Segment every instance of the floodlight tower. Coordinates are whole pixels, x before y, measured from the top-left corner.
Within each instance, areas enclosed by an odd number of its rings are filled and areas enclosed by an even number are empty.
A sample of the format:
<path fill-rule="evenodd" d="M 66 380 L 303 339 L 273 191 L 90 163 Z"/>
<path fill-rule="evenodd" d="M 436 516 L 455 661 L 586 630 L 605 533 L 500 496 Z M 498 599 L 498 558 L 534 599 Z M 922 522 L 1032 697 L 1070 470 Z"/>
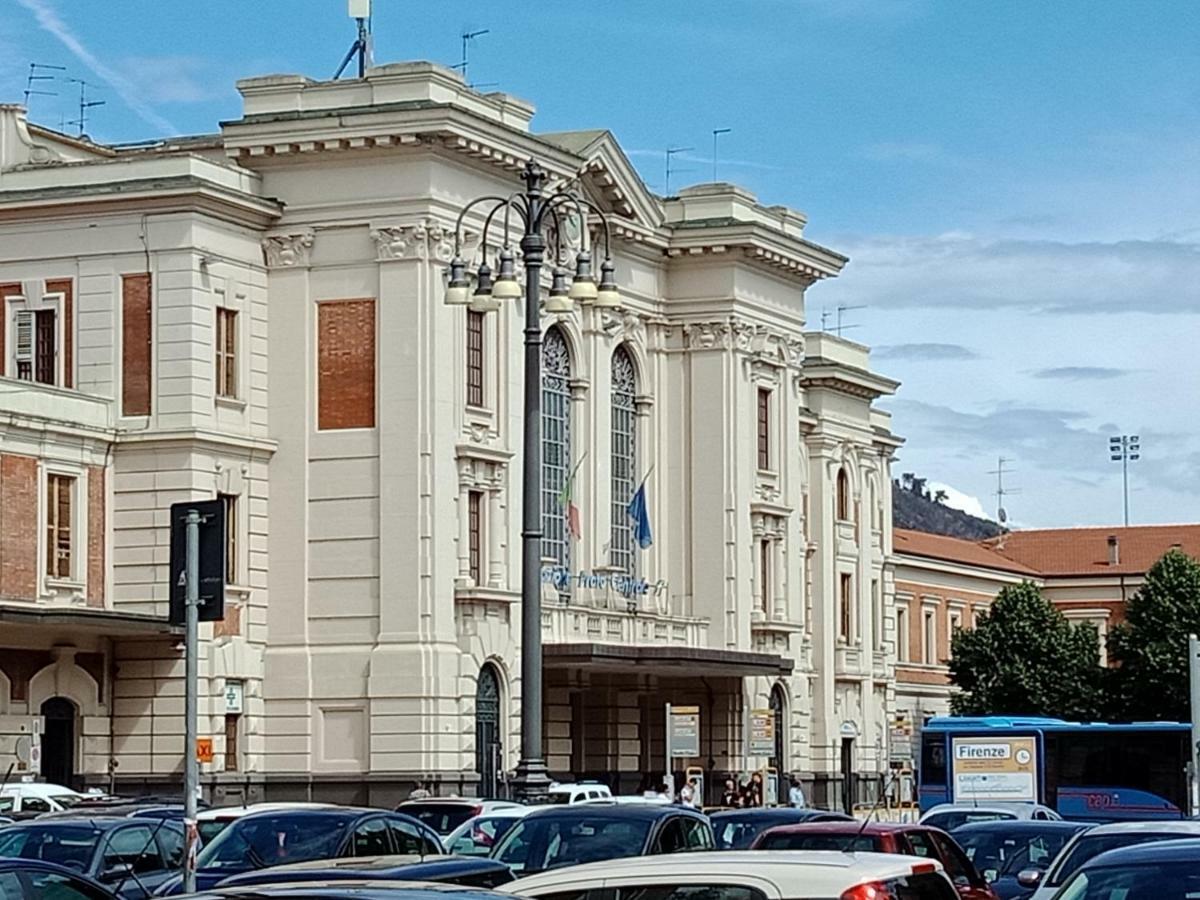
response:
<path fill-rule="evenodd" d="M 1129 498 L 1128 465 L 1130 461 L 1136 461 L 1140 459 L 1140 439 L 1138 435 L 1118 435 L 1110 438 L 1110 455 L 1111 461 L 1122 463 L 1124 525 L 1129 526 Z"/>

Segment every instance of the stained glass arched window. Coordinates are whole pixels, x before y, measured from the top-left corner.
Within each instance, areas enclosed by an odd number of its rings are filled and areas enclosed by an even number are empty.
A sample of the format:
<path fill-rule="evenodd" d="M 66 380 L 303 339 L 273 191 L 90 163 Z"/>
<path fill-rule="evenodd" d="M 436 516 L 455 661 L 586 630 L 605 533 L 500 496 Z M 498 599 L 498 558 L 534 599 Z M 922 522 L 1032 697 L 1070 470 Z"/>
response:
<path fill-rule="evenodd" d="M 554 560 L 557 566 L 569 573 L 571 554 L 564 489 L 572 464 L 570 396 L 571 358 L 565 339 L 558 328 L 550 328 L 544 337 L 542 353 L 542 419 L 542 557 Z M 559 593 L 570 594 L 569 581 L 559 588 Z"/>
<path fill-rule="evenodd" d="M 636 574 L 637 560 L 632 531 L 632 523 L 626 511 L 636 485 L 637 469 L 636 420 L 635 399 L 637 390 L 636 373 L 630 354 L 624 346 L 619 346 L 613 354 L 611 365 L 612 392 L 611 397 L 611 557 L 611 565 L 623 572 L 632 575 Z"/>

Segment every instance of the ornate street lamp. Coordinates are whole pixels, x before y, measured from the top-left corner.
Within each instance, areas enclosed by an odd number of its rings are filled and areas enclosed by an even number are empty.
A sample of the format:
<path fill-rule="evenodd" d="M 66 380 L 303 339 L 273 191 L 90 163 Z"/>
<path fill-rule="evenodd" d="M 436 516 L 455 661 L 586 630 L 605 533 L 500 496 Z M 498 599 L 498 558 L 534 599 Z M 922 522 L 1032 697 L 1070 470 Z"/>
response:
<path fill-rule="evenodd" d="M 523 167 L 524 190 L 506 197 L 485 196 L 468 203 L 459 214 L 455 232 L 455 255 L 451 261 L 444 302 L 449 305 L 466 305 L 479 312 L 497 311 L 503 303 L 525 297 L 524 415 L 522 493 L 523 506 L 521 586 L 522 606 L 521 678 L 522 682 L 521 749 L 513 785 L 515 797 L 526 802 L 545 800 L 550 783 L 544 758 L 542 737 L 543 675 L 541 619 L 542 461 L 541 426 L 541 311 L 553 314 L 571 313 L 576 302 L 602 309 L 617 309 L 621 304 L 611 259 L 609 222 L 603 212 L 577 192 L 560 189 L 544 193 L 546 172 L 532 159 Z M 489 203 L 481 241 L 482 259 L 472 293 L 467 262 L 460 256 L 463 219 L 472 208 Z M 591 272 L 591 255 L 585 239 L 589 211 L 599 218 L 603 228 L 605 256 L 598 286 Z M 575 275 L 568 285 L 565 246 L 565 219 L 574 214 L 580 223 L 580 247 L 575 256 Z M 503 213 L 503 245 L 496 257 L 495 279 L 487 262 L 489 229 L 494 219 Z M 520 247 L 524 271 L 523 288 L 517 276 L 508 224 L 514 214 L 524 227 Z M 541 271 L 551 239 L 554 253 L 551 287 L 543 305 L 541 301 Z"/>

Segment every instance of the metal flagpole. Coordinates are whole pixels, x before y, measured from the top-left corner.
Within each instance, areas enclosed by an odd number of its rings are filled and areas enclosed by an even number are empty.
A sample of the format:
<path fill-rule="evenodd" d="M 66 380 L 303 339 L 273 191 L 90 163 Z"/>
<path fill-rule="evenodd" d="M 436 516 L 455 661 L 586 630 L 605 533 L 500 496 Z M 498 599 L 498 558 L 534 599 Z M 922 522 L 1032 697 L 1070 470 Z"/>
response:
<path fill-rule="evenodd" d="M 201 517 L 197 509 L 188 510 L 186 521 L 185 632 L 185 741 L 184 793 L 185 845 L 183 881 L 183 893 L 195 893 L 195 860 L 197 837 L 197 802 L 198 778 L 197 737 L 198 677 L 199 556 L 199 532 Z"/>

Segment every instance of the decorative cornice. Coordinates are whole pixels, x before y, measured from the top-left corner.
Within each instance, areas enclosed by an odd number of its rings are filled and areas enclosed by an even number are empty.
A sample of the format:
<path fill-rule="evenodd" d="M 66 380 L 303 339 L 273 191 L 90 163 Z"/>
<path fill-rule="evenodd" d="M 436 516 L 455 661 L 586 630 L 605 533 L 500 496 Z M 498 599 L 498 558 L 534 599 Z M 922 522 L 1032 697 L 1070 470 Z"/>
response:
<path fill-rule="evenodd" d="M 798 368 L 802 365 L 804 356 L 804 342 L 801 337 L 740 319 L 732 318 L 707 322 L 691 322 L 682 324 L 682 332 L 687 348 L 694 350 L 733 349 L 749 355 L 752 360 L 772 365 Z"/>
<path fill-rule="evenodd" d="M 409 224 L 377 226 L 370 231 L 370 236 L 376 244 L 377 260 L 382 261 L 413 259 L 422 260 L 431 259 L 447 263 L 453 256 L 455 250 L 453 229 L 433 219 L 425 219 L 417 223 Z M 478 236 L 464 231 L 462 239 L 464 255 L 468 255 L 476 242 Z"/>
<path fill-rule="evenodd" d="M 270 268 L 307 267 L 310 263 L 311 249 L 314 243 L 314 234 L 312 229 L 297 233 L 270 235 L 260 241 L 266 265 Z"/>

